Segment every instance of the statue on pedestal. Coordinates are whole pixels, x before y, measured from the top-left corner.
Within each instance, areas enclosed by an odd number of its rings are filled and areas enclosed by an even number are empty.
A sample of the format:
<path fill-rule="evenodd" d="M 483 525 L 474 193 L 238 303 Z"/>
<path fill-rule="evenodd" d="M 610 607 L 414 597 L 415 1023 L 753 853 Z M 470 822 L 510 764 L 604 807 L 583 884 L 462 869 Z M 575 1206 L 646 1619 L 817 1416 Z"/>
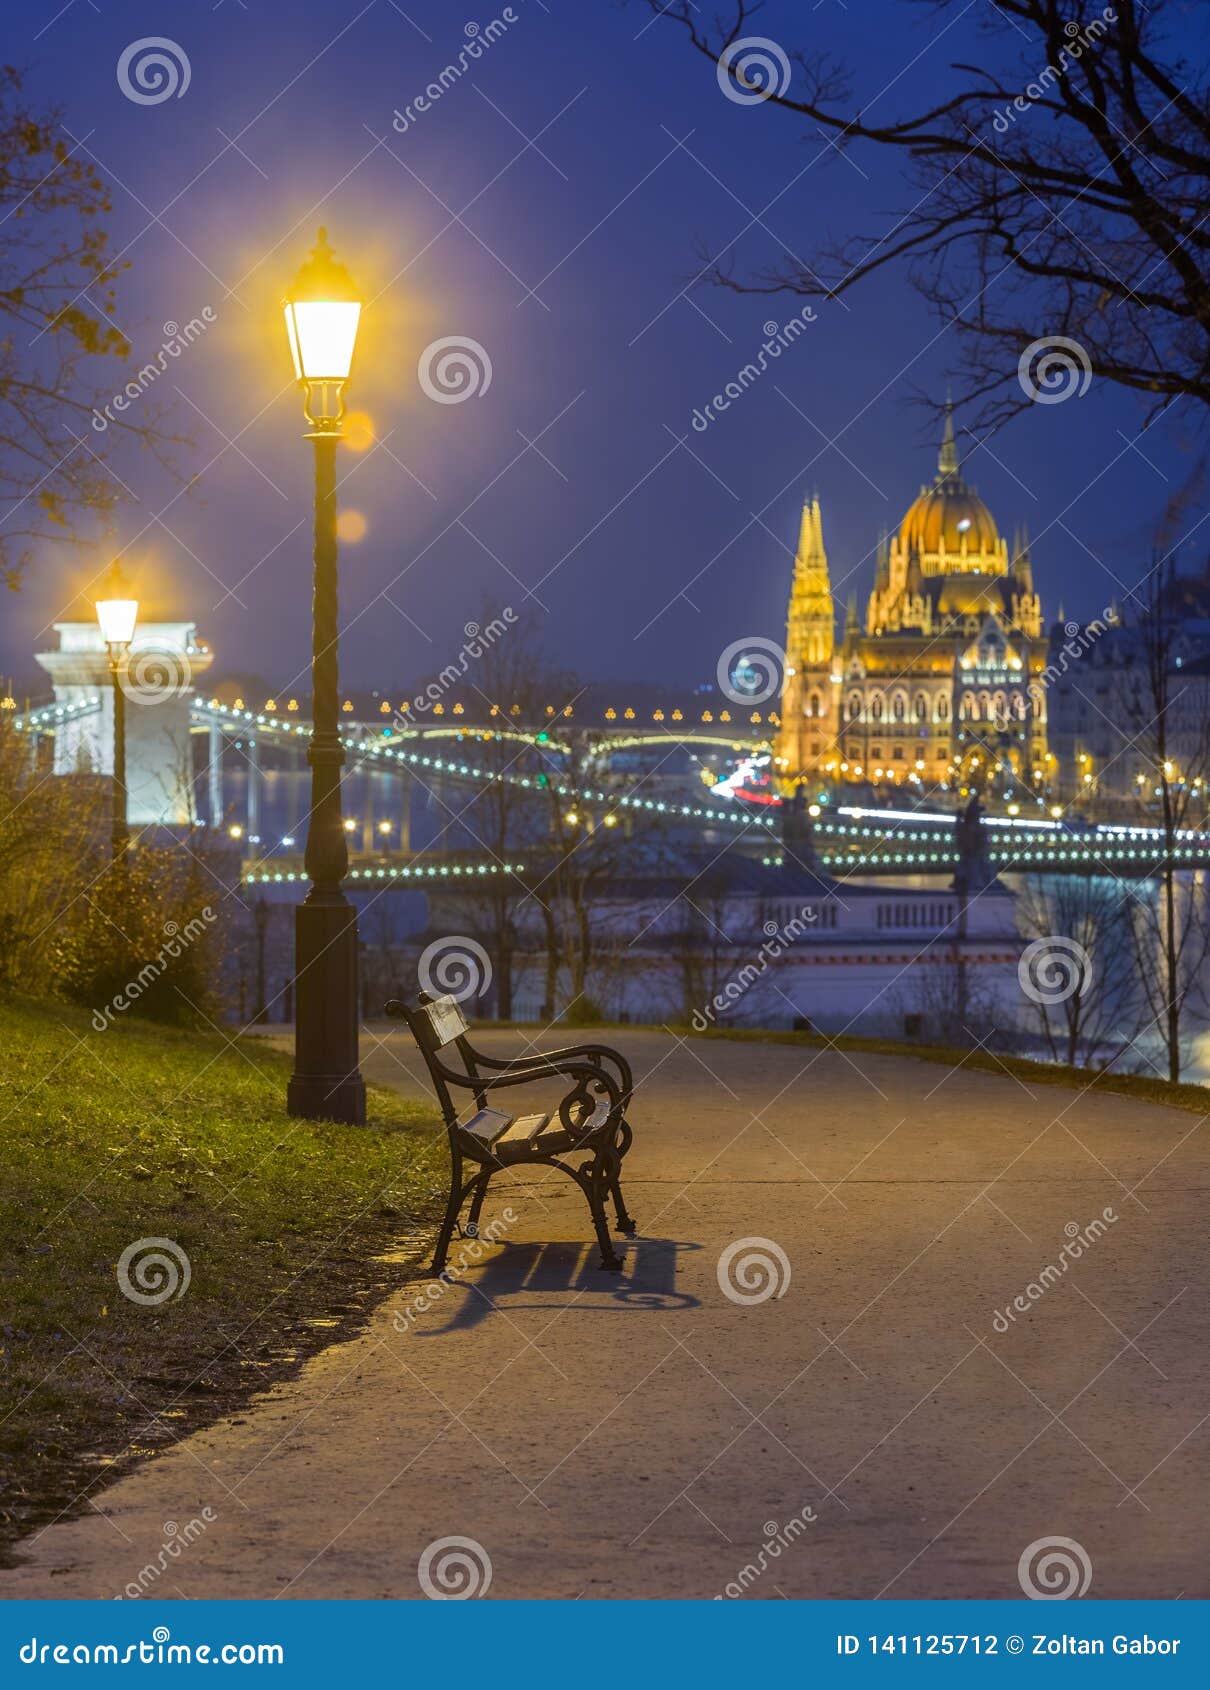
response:
<path fill-rule="evenodd" d="M 954 838 L 959 860 L 952 883 L 952 889 L 968 897 L 984 890 L 996 881 L 996 873 L 991 864 L 981 805 L 977 794 L 973 792 L 964 810 L 957 812 L 954 829 Z"/>

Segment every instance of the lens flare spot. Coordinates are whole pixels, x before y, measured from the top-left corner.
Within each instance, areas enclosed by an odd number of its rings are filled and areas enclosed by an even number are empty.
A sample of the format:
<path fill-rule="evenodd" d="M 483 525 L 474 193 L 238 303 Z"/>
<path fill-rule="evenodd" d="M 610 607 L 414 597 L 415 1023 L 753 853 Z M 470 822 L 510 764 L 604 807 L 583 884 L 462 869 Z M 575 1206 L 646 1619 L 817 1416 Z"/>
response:
<path fill-rule="evenodd" d="M 339 538 L 346 543 L 357 543 L 365 536 L 368 526 L 366 518 L 360 511 L 349 509 L 339 513 L 337 528 Z"/>
<path fill-rule="evenodd" d="M 364 452 L 375 442 L 376 436 L 373 420 L 368 413 L 361 411 L 347 413 L 342 426 L 343 440 L 346 447 L 353 452 Z"/>

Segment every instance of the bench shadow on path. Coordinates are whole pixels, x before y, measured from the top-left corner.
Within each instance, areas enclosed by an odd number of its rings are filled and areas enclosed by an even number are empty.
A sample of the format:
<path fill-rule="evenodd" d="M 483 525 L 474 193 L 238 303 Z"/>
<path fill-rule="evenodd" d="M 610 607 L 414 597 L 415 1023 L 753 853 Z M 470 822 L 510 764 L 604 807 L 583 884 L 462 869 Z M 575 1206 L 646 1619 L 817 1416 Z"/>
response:
<path fill-rule="evenodd" d="M 528 1307 L 550 1309 L 549 1297 L 572 1296 L 577 1312 L 614 1312 L 627 1308 L 663 1312 L 699 1307 L 699 1299 L 674 1287 L 681 1253 L 702 1249 L 698 1243 L 656 1238 L 618 1239 L 625 1265 L 619 1274 L 600 1270 L 598 1246 L 579 1240 L 560 1240 L 538 1243 L 500 1242 L 493 1245 L 489 1256 L 455 1284 L 464 1294 L 442 1324 L 418 1330 L 416 1336 L 432 1338 L 476 1325 L 491 1314 L 496 1305 L 511 1314 Z"/>

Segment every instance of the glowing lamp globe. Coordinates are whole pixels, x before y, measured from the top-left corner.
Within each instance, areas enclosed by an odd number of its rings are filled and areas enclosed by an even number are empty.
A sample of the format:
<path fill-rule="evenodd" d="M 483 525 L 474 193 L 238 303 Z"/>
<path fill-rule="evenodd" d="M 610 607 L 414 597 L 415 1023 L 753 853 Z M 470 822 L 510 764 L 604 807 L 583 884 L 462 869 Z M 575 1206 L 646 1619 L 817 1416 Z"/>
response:
<path fill-rule="evenodd" d="M 346 267 L 335 259 L 324 228 L 319 228 L 317 244 L 300 269 L 283 307 L 296 378 L 304 388 L 306 416 L 313 426 L 325 432 L 337 432 L 344 411 L 343 388 L 350 376 L 362 304 Z"/>
<path fill-rule="evenodd" d="M 104 596 L 96 601 L 95 610 L 105 644 L 110 647 L 120 647 L 129 645 L 133 637 L 138 611 L 138 601 L 128 595 L 127 586 L 115 561 L 106 579 Z"/>

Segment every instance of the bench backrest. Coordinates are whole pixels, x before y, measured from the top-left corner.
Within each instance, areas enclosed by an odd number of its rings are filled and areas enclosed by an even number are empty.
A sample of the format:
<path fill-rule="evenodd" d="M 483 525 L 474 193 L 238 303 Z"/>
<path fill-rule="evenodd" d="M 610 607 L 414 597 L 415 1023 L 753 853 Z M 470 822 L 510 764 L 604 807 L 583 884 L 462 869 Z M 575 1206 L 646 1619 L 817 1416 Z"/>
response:
<path fill-rule="evenodd" d="M 450 994 L 419 1003 L 415 1016 L 415 1030 L 422 1045 L 436 1052 L 468 1032 L 469 1024 L 457 1000 Z"/>
<path fill-rule="evenodd" d="M 448 1074 L 457 1070 L 442 1053 L 452 1044 L 461 1059 L 463 1072 L 469 1077 L 477 1078 L 474 1053 L 466 1038 L 469 1024 L 458 1001 L 450 995 L 431 998 L 422 993 L 414 1009 L 395 999 L 387 1007 L 387 1013 L 402 1016 L 406 1019 L 426 1064 L 448 1128 L 452 1131 L 457 1117 L 457 1107 L 442 1069 Z M 476 1091 L 479 1107 L 484 1107 L 484 1098 Z"/>

